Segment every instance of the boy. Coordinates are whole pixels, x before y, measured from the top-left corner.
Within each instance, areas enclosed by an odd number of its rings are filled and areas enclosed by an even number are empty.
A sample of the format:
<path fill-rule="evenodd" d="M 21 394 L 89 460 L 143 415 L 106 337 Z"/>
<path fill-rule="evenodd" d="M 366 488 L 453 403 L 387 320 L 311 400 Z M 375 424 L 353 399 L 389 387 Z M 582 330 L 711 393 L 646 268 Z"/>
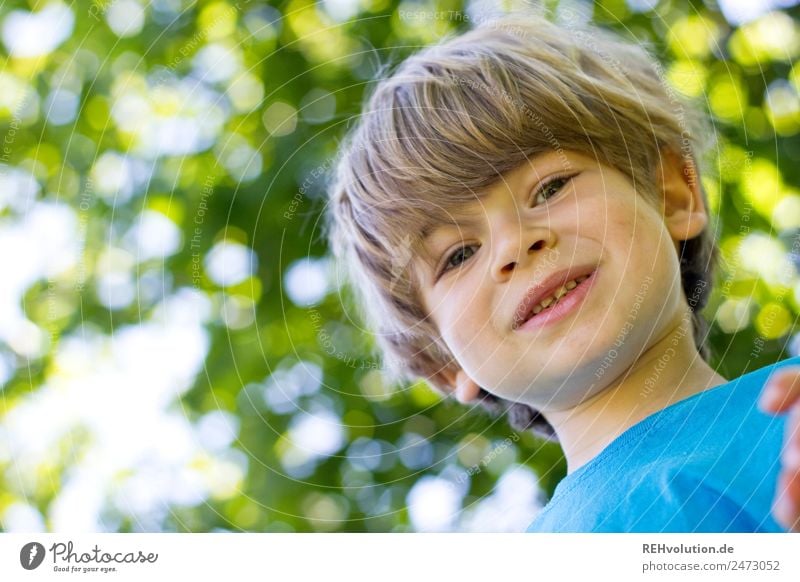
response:
<path fill-rule="evenodd" d="M 699 312 L 708 299 L 716 253 L 697 166 L 704 148 L 702 124 L 663 83 L 657 66 L 642 49 L 600 31 L 562 27 L 528 15 L 502 18 L 412 56 L 376 88 L 361 119 L 344 144 L 330 196 L 330 239 L 335 254 L 345 268 L 394 379 L 424 378 L 464 402 L 477 401 L 508 412 L 512 424 L 559 440 L 568 461 L 568 474 L 529 531 L 782 531 L 769 510 L 778 478 L 785 420 L 756 412 L 754 402 L 770 371 L 767 367 L 730 382 L 706 364 L 705 323 Z"/>

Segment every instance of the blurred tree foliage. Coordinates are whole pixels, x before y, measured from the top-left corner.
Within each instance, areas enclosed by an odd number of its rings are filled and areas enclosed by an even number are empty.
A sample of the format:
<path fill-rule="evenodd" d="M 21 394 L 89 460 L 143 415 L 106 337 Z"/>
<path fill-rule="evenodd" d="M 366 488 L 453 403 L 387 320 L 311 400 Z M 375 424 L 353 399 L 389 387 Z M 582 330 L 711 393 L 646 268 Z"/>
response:
<path fill-rule="evenodd" d="M 473 9 L 453 0 L 393 3 L 386 0 L 290 1 L 99 0 L 69 4 L 30 0 L 3 3 L 0 81 L 0 132 L 3 136 L 0 213 L 6 287 L 0 319 L 0 470 L 0 523 L 4 529 L 331 531 L 402 531 L 416 528 L 519 529 L 541 499 L 529 483 L 549 495 L 566 470 L 558 448 L 436 395 L 423 383 L 401 388 L 384 385 L 367 353 L 370 341 L 343 306 L 320 227 L 326 176 L 341 137 L 360 112 L 363 96 L 383 68 L 449 32 L 467 28 Z M 719 237 L 724 266 L 709 308 L 714 364 L 729 378 L 796 353 L 792 335 L 799 304 L 796 235 L 800 220 L 800 142 L 795 138 L 800 126 L 800 36 L 794 10 L 767 13 L 741 26 L 732 26 L 711 2 L 605 0 L 593 3 L 545 1 L 554 19 L 564 4 L 627 36 L 649 43 L 662 61 L 667 81 L 711 116 L 718 140 L 704 183 L 720 226 Z M 499 494 L 520 498 L 518 521 L 505 517 Z"/>

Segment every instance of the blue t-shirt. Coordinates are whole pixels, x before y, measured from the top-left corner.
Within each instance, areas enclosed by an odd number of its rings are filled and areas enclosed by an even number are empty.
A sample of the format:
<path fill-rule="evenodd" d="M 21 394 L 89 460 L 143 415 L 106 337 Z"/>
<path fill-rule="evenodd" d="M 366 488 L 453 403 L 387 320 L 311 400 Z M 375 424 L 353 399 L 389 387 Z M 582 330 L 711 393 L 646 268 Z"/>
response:
<path fill-rule="evenodd" d="M 784 432 L 785 417 L 761 413 L 756 402 L 772 370 L 790 364 L 800 364 L 799 356 L 760 369 L 671 405 L 634 425 L 613 441 L 596 457 L 570 474 L 558 484 L 551 500 L 528 528 L 527 532 L 777 532 L 784 531 L 771 517 L 771 506 L 776 490 Z"/>

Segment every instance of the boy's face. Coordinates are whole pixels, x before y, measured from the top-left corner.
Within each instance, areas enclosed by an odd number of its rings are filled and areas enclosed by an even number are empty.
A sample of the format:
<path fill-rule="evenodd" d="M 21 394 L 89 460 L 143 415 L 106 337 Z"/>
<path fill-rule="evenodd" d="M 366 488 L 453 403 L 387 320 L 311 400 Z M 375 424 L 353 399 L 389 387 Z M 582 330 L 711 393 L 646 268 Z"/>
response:
<path fill-rule="evenodd" d="M 584 154 L 547 152 L 510 172 L 463 212 L 467 218 L 435 229 L 425 242 L 436 264 L 416 260 L 424 305 L 464 372 L 476 383 L 501 398 L 526 403 L 541 411 L 569 409 L 603 389 L 635 362 L 638 354 L 663 336 L 685 313 L 676 241 L 695 237 L 705 227 L 706 217 L 698 187 L 684 176 L 680 158 L 666 155 L 660 182 L 661 210 L 635 190 L 627 175 Z M 548 304 L 542 293 L 553 298 L 541 285 L 554 276 L 557 283 L 566 283 L 557 302 Z"/>

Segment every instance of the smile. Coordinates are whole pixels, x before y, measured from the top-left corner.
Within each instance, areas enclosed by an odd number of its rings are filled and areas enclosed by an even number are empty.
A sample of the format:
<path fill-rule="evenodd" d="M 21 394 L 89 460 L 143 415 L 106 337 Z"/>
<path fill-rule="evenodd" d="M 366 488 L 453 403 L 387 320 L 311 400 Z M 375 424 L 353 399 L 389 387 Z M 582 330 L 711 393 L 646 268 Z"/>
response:
<path fill-rule="evenodd" d="M 539 328 L 559 321 L 573 311 L 583 300 L 593 285 L 596 279 L 597 269 L 588 274 L 580 276 L 570 280 L 543 299 L 537 302 L 528 312 L 516 328 L 520 331 L 525 331 Z"/>

